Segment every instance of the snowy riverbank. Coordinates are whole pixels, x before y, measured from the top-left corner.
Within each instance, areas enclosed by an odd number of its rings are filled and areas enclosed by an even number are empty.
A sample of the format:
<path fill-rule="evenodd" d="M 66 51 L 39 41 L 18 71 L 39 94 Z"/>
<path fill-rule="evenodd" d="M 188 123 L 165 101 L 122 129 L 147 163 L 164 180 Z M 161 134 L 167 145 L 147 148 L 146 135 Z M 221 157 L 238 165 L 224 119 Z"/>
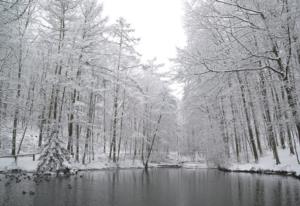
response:
<path fill-rule="evenodd" d="M 297 162 L 296 155 L 290 155 L 288 150 L 279 150 L 281 164 L 276 165 L 271 152 L 264 154 L 257 163 L 253 162 L 247 163 L 233 163 L 226 165 L 222 165 L 219 169 L 224 171 L 231 172 L 245 172 L 250 173 L 273 174 L 277 174 L 290 176 L 294 176 L 300 179 L 300 166 Z M 93 170 L 118 169 L 143 169 L 144 167 L 142 161 L 138 160 L 121 160 L 117 163 L 114 163 L 107 158 L 101 157 L 96 160 L 84 165 L 76 162 L 71 162 L 70 167 L 73 169 L 82 171 Z M 35 162 L 32 157 L 26 157 L 18 158 L 16 163 L 14 158 L 0 158 L 0 172 L 4 172 L 12 170 L 17 169 L 28 172 L 35 172 L 37 168 L 38 162 L 38 156 L 37 154 Z M 149 166 L 151 168 L 159 168 L 163 167 L 172 168 L 199 169 L 204 169 L 211 168 L 203 161 L 188 161 L 188 160 L 172 158 L 165 162 L 160 162 L 150 163 Z"/>
<path fill-rule="evenodd" d="M 112 162 L 94 161 L 90 163 L 84 165 L 79 163 L 71 162 L 70 166 L 72 169 L 84 171 L 85 170 L 100 170 L 104 169 L 123 168 L 143 168 L 143 165 L 141 161 L 123 160 L 125 161 L 121 161 L 117 164 Z M 37 168 L 38 164 L 38 161 L 33 161 L 32 158 L 28 157 L 24 157 L 16 162 L 13 158 L 1 158 L 0 161 L 0 172 L 4 172 L 12 170 L 16 170 L 16 169 L 28 172 L 35 172 Z"/>
<path fill-rule="evenodd" d="M 96 170 L 113 169 L 117 168 L 122 169 L 140 169 L 144 168 L 142 161 L 138 160 L 121 160 L 117 163 L 112 162 L 107 159 L 101 159 L 96 160 L 84 165 L 76 162 L 71 162 L 70 167 L 73 169 L 82 171 L 89 170 Z M 21 157 L 23 158 L 18 158 L 17 163 L 14 158 L 0 158 L 0 172 L 4 172 L 12 170 L 16 170 L 16 169 L 28 172 L 35 172 L 37 168 L 38 164 L 37 160 L 34 161 L 32 157 Z M 199 169 L 208 168 L 205 162 L 191 161 L 180 162 L 174 161 L 169 161 L 167 162 L 160 162 L 150 163 L 149 166 L 151 168 L 167 167 L 178 168 L 195 169 Z M 35 158 L 38 159 L 38 156 Z"/>
<path fill-rule="evenodd" d="M 247 163 L 233 163 L 229 165 L 221 165 L 220 170 L 231 172 L 243 172 L 252 173 L 273 174 L 277 174 L 282 175 L 293 176 L 299 178 L 300 178 L 300 164 L 297 163 L 297 160 L 295 155 L 290 155 L 289 151 L 287 150 L 278 150 L 279 156 L 281 157 L 280 160 L 281 163 L 277 165 L 276 164 L 273 158 L 273 156 L 271 152 L 266 153 L 263 157 L 261 157 L 257 163 L 253 162 Z"/>

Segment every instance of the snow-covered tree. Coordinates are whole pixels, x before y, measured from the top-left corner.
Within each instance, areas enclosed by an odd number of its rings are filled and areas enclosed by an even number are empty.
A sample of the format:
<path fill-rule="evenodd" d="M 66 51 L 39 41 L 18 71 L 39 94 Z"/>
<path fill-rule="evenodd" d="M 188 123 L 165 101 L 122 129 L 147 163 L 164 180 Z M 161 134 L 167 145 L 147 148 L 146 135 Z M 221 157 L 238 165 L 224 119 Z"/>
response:
<path fill-rule="evenodd" d="M 52 131 L 51 135 L 46 139 L 48 139 L 43 149 L 39 158 L 39 163 L 37 168 L 37 172 L 40 173 L 51 172 L 55 172 L 59 170 L 63 170 L 70 167 L 70 162 L 69 164 L 70 159 L 68 151 L 65 149 L 62 140 L 60 140 L 58 131 Z"/>

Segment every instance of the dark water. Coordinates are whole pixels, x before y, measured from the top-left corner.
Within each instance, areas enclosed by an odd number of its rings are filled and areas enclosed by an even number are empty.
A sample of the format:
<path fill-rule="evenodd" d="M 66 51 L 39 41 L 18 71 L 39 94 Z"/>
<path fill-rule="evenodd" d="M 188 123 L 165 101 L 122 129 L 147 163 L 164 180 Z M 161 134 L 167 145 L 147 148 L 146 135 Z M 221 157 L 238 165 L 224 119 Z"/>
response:
<path fill-rule="evenodd" d="M 87 172 L 83 173 L 83 177 L 76 176 L 68 178 L 60 177 L 56 178 L 52 177 L 49 182 L 45 181 L 37 185 L 34 182 L 27 180 L 20 183 L 12 183 L 5 186 L 6 181 L 4 176 L 0 175 L 0 206 L 28 206 L 32 205 L 37 206 L 300 206 L 300 181 L 296 179 L 278 176 L 255 175 L 247 174 L 225 173 L 214 170 L 162 169 L 152 169 L 147 173 L 142 170 L 128 170 Z M 29 195 L 28 191 L 32 191 L 36 194 Z M 23 190 L 28 193 L 22 194 Z"/>

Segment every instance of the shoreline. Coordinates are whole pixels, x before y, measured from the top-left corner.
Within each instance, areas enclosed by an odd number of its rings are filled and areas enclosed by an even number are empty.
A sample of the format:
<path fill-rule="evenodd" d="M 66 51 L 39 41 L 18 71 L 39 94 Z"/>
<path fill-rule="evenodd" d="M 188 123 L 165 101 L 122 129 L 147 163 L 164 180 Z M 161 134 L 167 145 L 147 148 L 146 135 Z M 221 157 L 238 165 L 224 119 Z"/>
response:
<path fill-rule="evenodd" d="M 188 169 L 186 170 L 192 169 L 196 170 L 203 169 L 216 169 L 221 172 L 228 173 L 239 173 L 252 174 L 269 175 L 273 175 L 285 177 L 291 177 L 300 180 L 300 175 L 299 175 L 294 171 L 277 170 L 263 169 L 253 170 L 231 169 L 224 167 L 196 167 L 192 168 L 188 167 L 184 167 L 183 165 L 164 165 L 166 164 L 159 165 L 153 164 L 155 165 L 149 165 L 148 169 L 157 169 L 155 168 L 164 169 Z M 132 170 L 130 169 L 139 170 L 145 170 L 145 168 L 144 167 L 136 166 L 127 167 L 113 166 L 109 166 L 111 167 L 95 168 L 77 168 L 79 169 L 74 168 L 72 169 L 75 169 L 76 173 L 87 172 L 107 171 L 120 170 Z M 19 169 L 17 171 L 11 170 L 6 170 L 8 171 L 1 170 L 0 173 L 1 175 L 10 174 L 17 174 L 21 173 L 32 174 L 36 174 L 35 171 L 31 171 Z M 55 172 L 44 174 L 54 176 L 57 174 Z M 74 174 L 70 174 L 70 176 L 76 175 L 75 173 Z"/>
<path fill-rule="evenodd" d="M 96 165 L 90 166 L 88 165 L 84 166 L 72 165 L 71 170 L 78 172 L 98 171 L 115 170 L 119 170 L 140 169 L 145 169 L 144 165 L 139 164 L 125 165 L 119 164 L 121 165 L 114 165 L 111 164 L 107 165 Z M 165 169 L 163 168 L 170 169 L 212 169 L 207 167 L 208 166 L 201 163 L 192 163 L 186 162 L 181 164 L 173 163 L 159 163 L 161 164 L 155 163 L 149 164 L 148 168 L 151 169 L 156 168 L 160 168 Z M 12 168 L 5 170 L 0 170 L 0 174 L 14 174 L 23 173 L 34 174 L 37 172 L 34 170 L 27 170 L 23 168 L 19 167 L 15 167 L 17 168 Z M 55 174 L 57 174 L 54 172 L 49 172 Z"/>
<path fill-rule="evenodd" d="M 297 179 L 300 180 L 300 175 L 296 175 L 298 174 L 294 171 L 276 170 L 265 169 L 251 170 L 232 169 L 231 169 L 223 167 L 218 167 L 217 169 L 222 172 L 231 173 L 244 173 L 253 174 L 270 175 L 274 175 L 286 177 L 292 177 Z"/>

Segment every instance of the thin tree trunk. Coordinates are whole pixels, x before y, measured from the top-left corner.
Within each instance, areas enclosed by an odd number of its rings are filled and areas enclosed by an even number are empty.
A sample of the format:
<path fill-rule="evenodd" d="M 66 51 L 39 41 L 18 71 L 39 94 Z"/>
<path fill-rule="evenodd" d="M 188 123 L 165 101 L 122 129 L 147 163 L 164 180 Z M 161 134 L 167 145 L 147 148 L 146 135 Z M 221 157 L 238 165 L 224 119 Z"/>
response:
<path fill-rule="evenodd" d="M 72 95 L 71 93 L 71 111 L 69 116 L 68 131 L 68 137 L 67 150 L 72 154 L 70 155 L 74 156 L 73 147 L 73 133 L 74 117 L 74 107 L 76 99 L 76 90 L 75 88 Z"/>
<path fill-rule="evenodd" d="M 162 118 L 162 114 L 160 113 L 156 126 L 156 128 L 153 135 L 149 151 L 148 152 L 146 158 L 146 162 L 144 164 L 145 169 L 148 169 L 148 165 L 149 161 L 153 148 L 154 143 L 157 136 L 157 134 L 159 130 L 159 126 Z"/>
<path fill-rule="evenodd" d="M 240 162 L 240 148 L 239 143 L 240 145 L 239 141 L 240 143 L 237 133 L 236 117 L 234 105 L 232 98 L 232 96 L 230 96 L 231 109 L 233 120 L 232 118 L 233 124 L 234 132 L 235 148 L 237 161 Z"/>
<path fill-rule="evenodd" d="M 41 118 L 40 123 L 40 129 L 39 136 L 38 147 L 41 147 L 43 142 L 43 132 L 45 121 L 46 123 L 45 116 L 46 108 L 47 107 L 43 106 Z"/>
<path fill-rule="evenodd" d="M 269 109 L 269 105 L 267 97 L 267 91 L 265 81 L 265 77 L 264 77 L 262 72 L 260 72 L 259 75 L 260 75 L 260 79 L 262 91 L 263 105 L 265 113 L 267 130 L 267 135 L 271 148 L 272 149 L 274 158 L 275 158 L 276 164 L 280 164 L 280 162 L 277 150 L 275 139 L 273 132 L 273 128 L 271 120 L 270 110 Z"/>
<path fill-rule="evenodd" d="M 237 77 L 238 79 L 241 92 L 242 98 L 243 107 L 245 115 L 246 121 L 247 126 L 249 134 L 250 142 L 253 152 L 254 158 L 257 163 L 258 160 L 258 156 L 255 142 L 253 132 L 251 126 L 249 114 L 248 114 L 246 101 L 245 92 L 244 86 L 241 78 L 239 74 L 240 73 L 237 73 Z"/>
<path fill-rule="evenodd" d="M 120 123 L 120 131 L 118 144 L 118 148 L 117 159 L 119 160 L 120 151 L 122 138 L 123 132 L 123 122 L 125 107 L 125 99 L 126 91 L 124 88 L 123 94 L 123 98 L 122 109 Z"/>
<path fill-rule="evenodd" d="M 80 131 L 80 127 L 78 123 L 76 125 L 76 152 L 75 159 L 78 163 L 79 161 L 79 143 Z"/>
<path fill-rule="evenodd" d="M 103 80 L 103 86 L 104 90 L 103 97 L 103 142 L 104 140 L 103 147 L 103 152 L 106 153 L 106 80 Z"/>
<path fill-rule="evenodd" d="M 88 153 L 89 142 L 91 135 L 91 128 L 93 112 L 93 92 L 91 92 L 90 95 L 89 103 L 88 120 L 87 130 L 85 142 L 84 149 L 84 151 L 82 160 L 82 164 L 85 164 L 86 162 L 86 156 Z"/>
<path fill-rule="evenodd" d="M 258 126 L 257 119 L 255 112 L 254 104 L 253 101 L 253 97 L 251 91 L 249 87 L 248 78 L 247 80 L 247 75 L 245 75 L 245 82 L 248 94 L 249 94 L 249 104 L 253 119 L 255 135 L 256 135 L 256 139 L 257 147 L 259 151 L 260 155 L 262 155 L 262 149 L 260 139 L 260 134 Z"/>

